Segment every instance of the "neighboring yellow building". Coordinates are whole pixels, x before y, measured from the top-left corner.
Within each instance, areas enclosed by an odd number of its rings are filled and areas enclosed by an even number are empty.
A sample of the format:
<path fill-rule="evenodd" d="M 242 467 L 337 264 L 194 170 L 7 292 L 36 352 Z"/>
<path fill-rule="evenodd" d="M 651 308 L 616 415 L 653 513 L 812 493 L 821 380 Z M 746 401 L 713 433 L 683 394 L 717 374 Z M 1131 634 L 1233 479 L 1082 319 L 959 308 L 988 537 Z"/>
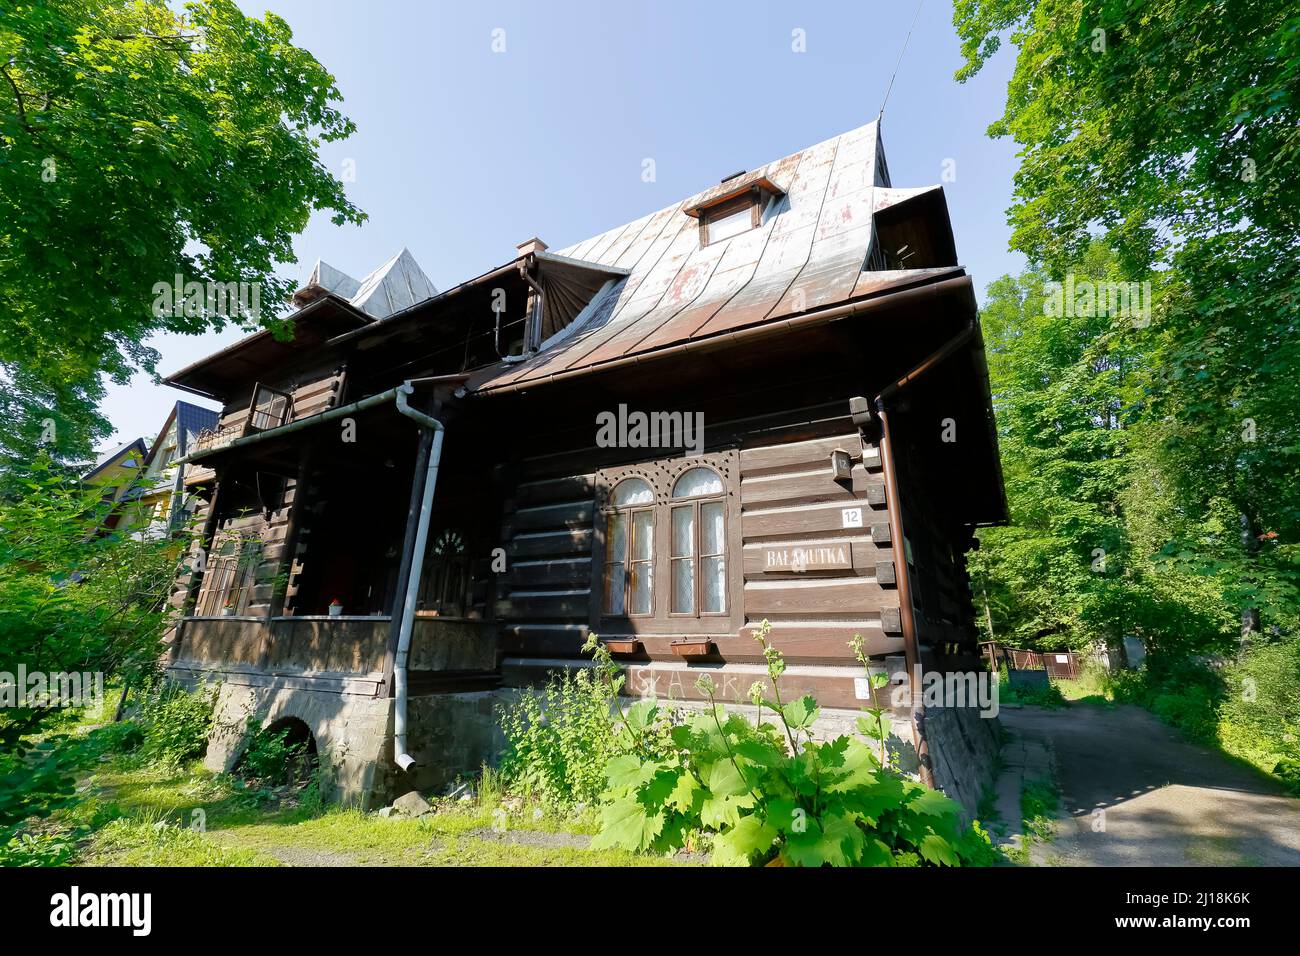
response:
<path fill-rule="evenodd" d="M 192 477 L 178 460 L 185 457 L 192 448 L 192 443 L 203 430 L 216 428 L 220 413 L 178 400 L 173 407 L 142 463 L 133 486 L 121 495 L 121 517 L 117 526 L 122 529 L 151 534 L 164 534 L 171 528 L 181 526 L 192 509 L 191 494 L 185 490 Z"/>
<path fill-rule="evenodd" d="M 121 503 L 134 492 L 148 452 L 148 447 L 143 438 L 137 438 L 120 446 L 105 456 L 82 479 L 87 484 L 98 486 L 101 490 L 101 500 L 105 502 Z M 122 515 L 122 508 L 114 507 L 104 521 L 104 528 L 110 531 L 119 525 Z"/>

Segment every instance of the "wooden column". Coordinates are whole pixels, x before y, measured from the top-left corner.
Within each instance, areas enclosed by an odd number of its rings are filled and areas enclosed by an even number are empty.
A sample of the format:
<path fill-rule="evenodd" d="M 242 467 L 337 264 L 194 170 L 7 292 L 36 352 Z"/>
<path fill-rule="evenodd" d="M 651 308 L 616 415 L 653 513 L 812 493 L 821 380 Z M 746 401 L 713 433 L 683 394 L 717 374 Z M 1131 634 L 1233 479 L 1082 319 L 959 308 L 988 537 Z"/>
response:
<path fill-rule="evenodd" d="M 312 456 L 311 446 L 307 446 L 301 454 L 299 466 L 295 478 L 293 500 L 290 506 L 289 521 L 284 542 L 284 551 L 280 565 L 284 573 L 284 588 L 279 588 L 280 572 L 274 580 L 271 599 L 268 603 L 263 644 L 259 656 L 259 667 L 264 670 L 269 662 L 273 629 L 272 618 L 283 614 L 287 598 L 287 592 L 295 562 L 295 554 L 300 536 L 306 509 L 306 494 Z"/>
<path fill-rule="evenodd" d="M 184 638 L 184 618 L 192 612 L 197 594 L 203 577 L 207 572 L 211 557 L 210 551 L 217 524 L 221 493 L 222 475 L 214 469 L 212 496 L 209 505 L 209 509 L 199 536 L 199 546 L 205 555 L 204 570 L 198 574 L 191 571 L 186 596 L 179 608 L 179 617 L 174 638 L 169 651 L 169 662 L 174 662 L 178 657 L 181 643 Z"/>

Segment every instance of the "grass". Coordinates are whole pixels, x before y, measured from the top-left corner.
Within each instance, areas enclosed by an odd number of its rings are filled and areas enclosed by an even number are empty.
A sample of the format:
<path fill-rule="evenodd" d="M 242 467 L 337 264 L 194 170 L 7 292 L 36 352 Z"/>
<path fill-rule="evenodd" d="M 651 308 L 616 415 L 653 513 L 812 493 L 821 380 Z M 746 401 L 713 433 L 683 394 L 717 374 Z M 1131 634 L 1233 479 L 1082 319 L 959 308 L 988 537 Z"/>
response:
<path fill-rule="evenodd" d="M 1020 798 L 1021 816 L 1020 838 L 1015 846 L 1003 846 L 1003 852 L 1009 861 L 1020 866 L 1031 865 L 1031 853 L 1035 844 L 1051 843 L 1054 838 L 1054 819 L 1060 807 L 1060 795 L 1055 783 L 1049 778 L 1028 781 L 1022 786 Z"/>
<path fill-rule="evenodd" d="M 196 764 L 181 768 L 136 767 L 112 759 L 79 782 L 80 801 L 31 828 L 44 838 L 62 837 L 76 842 L 76 850 L 69 864 L 87 866 L 583 866 L 656 866 L 679 862 L 616 851 L 590 851 L 585 844 L 598 825 L 592 811 L 565 816 L 502 794 L 491 782 L 473 802 L 435 800 L 435 813 L 419 819 L 389 818 L 342 807 L 319 808 L 303 798 L 302 786 L 261 790 L 229 776 L 212 774 Z"/>
<path fill-rule="evenodd" d="M 1070 704 L 1078 704 L 1111 708 L 1116 705 L 1112 694 L 1094 690 L 1081 680 L 1060 679 L 1054 682 L 1064 700 Z"/>
<path fill-rule="evenodd" d="M 45 819 L 29 821 L 29 865 L 120 866 L 680 866 L 684 862 L 617 851 L 591 851 L 586 846 L 600 826 L 593 808 L 561 812 L 504 792 L 498 776 L 486 767 L 473 801 L 433 799 L 434 813 L 418 819 L 382 817 L 354 809 L 321 804 L 312 785 L 269 787 L 203 769 L 197 761 L 184 766 L 145 765 L 139 754 L 103 755 L 77 780 L 78 800 Z M 119 691 L 114 691 L 102 712 L 71 711 L 52 722 L 46 731 L 82 738 L 111 718 Z"/>
<path fill-rule="evenodd" d="M 1042 687 L 1022 685 L 1016 686 L 1008 679 L 1004 671 L 998 682 L 998 696 L 1000 704 L 1012 706 L 1036 706 L 1048 709 L 1059 709 L 1067 706 L 1067 702 L 1058 686 L 1059 681 L 1053 681 Z"/>
<path fill-rule="evenodd" d="M 1077 679 L 1058 679 L 1053 682 L 1067 702 L 1109 707 L 1114 707 L 1115 699 L 1112 681 L 1103 669 L 1093 666 L 1085 666 Z"/>

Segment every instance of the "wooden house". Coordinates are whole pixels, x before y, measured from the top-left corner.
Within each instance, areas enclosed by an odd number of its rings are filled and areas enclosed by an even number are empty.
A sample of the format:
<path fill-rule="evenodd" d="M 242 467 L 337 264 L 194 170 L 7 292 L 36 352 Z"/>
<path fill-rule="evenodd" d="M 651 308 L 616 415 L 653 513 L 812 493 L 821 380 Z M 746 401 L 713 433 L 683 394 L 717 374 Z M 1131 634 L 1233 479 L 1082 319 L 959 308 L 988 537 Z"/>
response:
<path fill-rule="evenodd" d="M 148 456 L 149 447 L 143 438 L 135 438 L 118 446 L 105 454 L 82 477 L 82 482 L 99 490 L 104 517 L 100 531 L 105 533 L 116 529 L 122 516 L 121 503 L 137 485 L 144 459 Z"/>
<path fill-rule="evenodd" d="M 263 331 L 169 377 L 172 385 L 222 402 L 220 427 L 200 437 L 189 458 L 206 476 L 201 572 L 180 577 L 169 671 L 180 680 L 221 679 L 221 721 L 208 755 L 213 766 L 231 765 L 246 714 L 271 724 L 300 720 L 335 758 L 344 792 L 369 803 L 396 790 L 437 786 L 489 759 L 499 742 L 493 711 L 509 694 L 559 668 L 588 666 L 580 647 L 595 631 L 628 667 L 627 692 L 698 704 L 697 675 L 707 672 L 738 707 L 765 669 L 752 631 L 764 619 L 788 663 L 782 694 L 815 693 L 828 731 L 847 726 L 873 693 L 848 644 L 860 634 L 875 665 L 894 676 L 977 667 L 976 632 L 963 556 L 975 527 L 1004 520 L 1005 505 L 973 284 L 959 264 L 941 187 L 894 187 L 874 123 L 718 183 L 683 201 L 557 251 L 532 238 L 499 267 L 438 293 L 406 252 L 361 282 L 321 263 L 296 298 L 288 339 Z M 996 750 L 993 722 L 960 708 L 928 709 L 906 694 L 897 748 L 918 774 L 973 805 Z"/>
<path fill-rule="evenodd" d="M 187 487 L 195 483 L 196 468 L 190 468 L 183 461 L 201 432 L 214 429 L 218 423 L 218 413 L 184 401 L 176 401 L 145 456 L 131 488 L 122 495 L 117 529 L 143 535 L 162 535 L 187 523 L 196 500 Z"/>

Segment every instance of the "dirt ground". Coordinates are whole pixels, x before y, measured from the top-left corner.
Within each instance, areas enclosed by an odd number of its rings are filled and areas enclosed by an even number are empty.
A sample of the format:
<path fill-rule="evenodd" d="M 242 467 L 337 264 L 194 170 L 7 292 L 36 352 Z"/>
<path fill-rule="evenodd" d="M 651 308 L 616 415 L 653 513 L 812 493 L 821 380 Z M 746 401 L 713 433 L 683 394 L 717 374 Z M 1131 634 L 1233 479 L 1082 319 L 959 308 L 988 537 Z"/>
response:
<path fill-rule="evenodd" d="M 1241 866 L 1300 866 L 1300 802 L 1257 771 L 1213 750 L 1189 743 L 1142 708 L 1123 705 L 1108 707 L 1076 704 L 1060 711 L 1029 707 L 1017 710 L 1003 709 L 1000 718 L 1014 740 L 1041 741 L 1052 751 L 1066 818 L 1048 852 L 1048 862 L 1060 865 L 1097 866 L 1162 865 Z"/>

